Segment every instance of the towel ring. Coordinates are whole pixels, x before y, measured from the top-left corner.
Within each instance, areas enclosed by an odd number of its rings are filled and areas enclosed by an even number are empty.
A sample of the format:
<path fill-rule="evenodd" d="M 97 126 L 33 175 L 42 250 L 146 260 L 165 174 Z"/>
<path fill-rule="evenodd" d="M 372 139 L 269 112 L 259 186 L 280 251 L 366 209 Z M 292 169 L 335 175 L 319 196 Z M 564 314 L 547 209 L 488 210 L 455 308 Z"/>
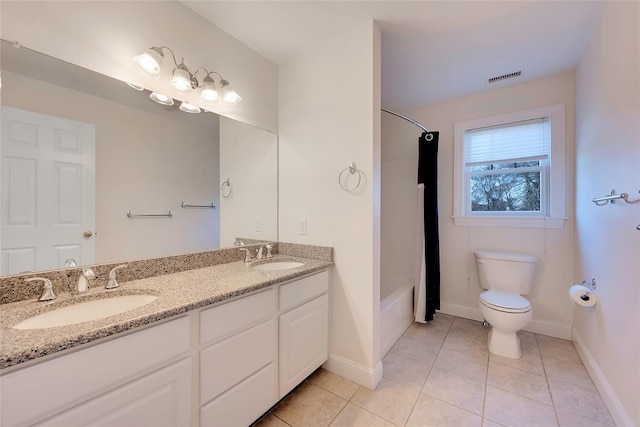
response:
<path fill-rule="evenodd" d="M 220 188 L 221 190 L 222 198 L 227 199 L 231 198 L 232 193 L 232 189 L 230 181 L 230 179 L 228 179 L 222 183 Z M 226 192 L 224 191 L 227 190 Z"/>
<path fill-rule="evenodd" d="M 361 182 L 362 178 L 362 174 L 357 168 L 355 163 L 351 162 L 347 168 L 343 169 L 340 173 L 338 177 L 338 182 L 340 186 L 344 191 L 351 192 L 355 191 L 359 186 Z M 358 178 L 356 184 L 351 188 L 348 187 L 342 184 L 342 177 L 347 170 L 352 176 L 356 173 L 358 174 Z"/>

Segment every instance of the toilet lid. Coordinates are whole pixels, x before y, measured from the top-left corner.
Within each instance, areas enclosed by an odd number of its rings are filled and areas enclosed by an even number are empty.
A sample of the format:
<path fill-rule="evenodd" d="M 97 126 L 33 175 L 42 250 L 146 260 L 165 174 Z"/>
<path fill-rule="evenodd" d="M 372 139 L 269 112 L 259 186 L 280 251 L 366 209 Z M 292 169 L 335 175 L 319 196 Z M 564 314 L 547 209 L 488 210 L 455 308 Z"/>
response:
<path fill-rule="evenodd" d="M 531 308 L 529 301 L 520 295 L 510 293 L 502 291 L 493 290 L 489 290 L 480 294 L 480 302 L 486 306 L 493 309 L 505 312 L 518 313 L 530 312 Z"/>

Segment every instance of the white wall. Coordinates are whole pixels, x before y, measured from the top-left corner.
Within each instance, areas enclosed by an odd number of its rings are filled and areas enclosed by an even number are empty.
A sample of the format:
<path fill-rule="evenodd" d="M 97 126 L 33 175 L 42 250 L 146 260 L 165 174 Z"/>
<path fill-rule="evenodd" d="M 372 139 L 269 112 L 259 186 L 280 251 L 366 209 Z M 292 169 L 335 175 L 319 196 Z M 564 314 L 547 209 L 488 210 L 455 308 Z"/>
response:
<path fill-rule="evenodd" d="M 278 162 L 278 135 L 223 117 L 220 120 L 220 160 L 220 183 L 230 180 L 232 193 L 225 187 L 225 194 L 229 194 L 228 198 L 220 197 L 221 224 L 220 237 L 221 247 L 229 247 L 234 245 L 236 237 L 264 240 L 277 241 L 278 185 L 278 171 L 276 166 Z"/>
<path fill-rule="evenodd" d="M 535 254 L 539 259 L 533 292 L 527 297 L 532 303 L 533 319 L 527 329 L 535 332 L 570 339 L 571 306 L 567 293 L 574 280 L 572 268 L 574 245 L 573 175 L 574 167 L 574 72 L 569 72 L 524 84 L 485 92 L 471 96 L 431 105 L 411 111 L 406 114 L 434 131 L 440 131 L 438 160 L 441 280 L 441 312 L 481 320 L 478 304 L 479 295 L 482 290 L 479 285 L 473 251 L 477 249 L 485 249 Z M 453 137 L 454 123 L 489 116 L 559 103 L 566 103 L 566 139 L 567 209 L 568 219 L 563 229 L 540 229 L 455 226 L 452 219 L 453 211 L 454 180 Z M 413 242 L 408 238 L 405 245 L 410 246 Z M 406 205 L 406 209 L 413 210 L 413 206 Z"/>
<path fill-rule="evenodd" d="M 96 196 L 95 263 L 102 263 L 209 250 L 220 247 L 220 221 L 219 210 L 203 210 L 181 209 L 179 203 L 214 203 L 218 206 L 218 178 L 219 160 L 217 116 L 200 117 L 186 116 L 179 112 L 160 115 L 7 72 L 3 72 L 2 104 L 20 109 L 93 124 L 96 130 Z M 128 210 L 138 213 L 166 213 L 170 209 L 175 216 L 170 220 L 130 220 L 125 216 Z"/>
<path fill-rule="evenodd" d="M 379 359 L 379 269 L 376 261 L 379 256 L 379 214 L 374 207 L 379 206 L 380 136 L 374 129 L 380 129 L 379 66 L 380 32 L 371 21 L 354 26 L 348 33 L 330 35 L 318 45 L 310 46 L 306 52 L 280 68 L 280 121 L 279 125 L 280 147 L 280 215 L 279 236 L 282 241 L 333 246 L 335 266 L 332 276 L 331 299 L 331 343 L 329 368 L 368 387 L 374 387 L 381 378 Z M 364 175 L 358 192 L 346 193 L 337 183 L 338 174 L 353 161 Z M 301 218 L 307 218 L 307 235 L 298 234 L 297 222 Z"/>
<path fill-rule="evenodd" d="M 202 67 L 220 72 L 243 97 L 242 103 L 226 108 L 222 104 L 203 106 L 210 110 L 255 126 L 277 132 L 278 69 L 275 65 L 178 2 L 170 1 L 5 1 L 0 2 L 1 35 L 3 39 L 18 41 L 22 45 L 112 77 L 162 91 L 169 95 L 168 85 L 162 83 L 160 79 L 147 79 L 136 69 L 131 59 L 152 46 L 168 46 L 175 52 L 178 61 L 183 57 L 190 70 Z"/>
<path fill-rule="evenodd" d="M 634 229 L 640 222 L 640 204 L 629 205 L 622 202 L 599 207 L 590 202 L 592 198 L 608 194 L 611 189 L 629 193 L 631 200 L 640 197 L 640 32 L 640 7 L 638 2 L 607 2 L 600 30 L 593 39 L 577 70 L 576 207 L 576 252 L 575 275 L 578 280 L 596 278 L 598 302 L 594 309 L 588 310 L 575 308 L 573 316 L 575 343 L 618 425 L 640 425 L 640 233 Z"/>

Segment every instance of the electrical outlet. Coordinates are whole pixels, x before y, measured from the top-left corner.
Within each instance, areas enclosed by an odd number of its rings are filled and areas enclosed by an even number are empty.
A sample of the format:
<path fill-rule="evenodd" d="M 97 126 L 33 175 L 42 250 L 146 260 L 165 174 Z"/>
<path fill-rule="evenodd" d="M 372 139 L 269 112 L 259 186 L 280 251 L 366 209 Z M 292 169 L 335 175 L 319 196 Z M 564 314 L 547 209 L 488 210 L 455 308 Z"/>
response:
<path fill-rule="evenodd" d="M 262 230 L 262 226 L 261 228 L 262 222 L 262 218 L 260 217 L 256 217 L 255 220 L 255 226 L 254 231 L 257 232 L 261 232 Z"/>
<path fill-rule="evenodd" d="M 307 227 L 306 218 L 299 218 L 297 223 L 298 225 L 298 234 L 301 235 L 306 235 L 307 233 Z"/>

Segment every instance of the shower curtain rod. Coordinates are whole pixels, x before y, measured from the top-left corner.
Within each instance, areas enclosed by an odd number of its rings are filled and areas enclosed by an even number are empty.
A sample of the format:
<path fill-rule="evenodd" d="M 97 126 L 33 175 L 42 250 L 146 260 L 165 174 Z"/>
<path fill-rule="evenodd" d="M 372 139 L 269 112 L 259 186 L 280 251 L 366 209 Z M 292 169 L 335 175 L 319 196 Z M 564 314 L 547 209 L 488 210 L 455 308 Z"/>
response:
<path fill-rule="evenodd" d="M 430 134 L 431 133 L 426 127 L 414 120 L 405 116 L 395 112 L 387 109 L 381 106 L 381 110 L 390 114 L 394 115 L 403 119 L 417 126 L 426 132 Z"/>

